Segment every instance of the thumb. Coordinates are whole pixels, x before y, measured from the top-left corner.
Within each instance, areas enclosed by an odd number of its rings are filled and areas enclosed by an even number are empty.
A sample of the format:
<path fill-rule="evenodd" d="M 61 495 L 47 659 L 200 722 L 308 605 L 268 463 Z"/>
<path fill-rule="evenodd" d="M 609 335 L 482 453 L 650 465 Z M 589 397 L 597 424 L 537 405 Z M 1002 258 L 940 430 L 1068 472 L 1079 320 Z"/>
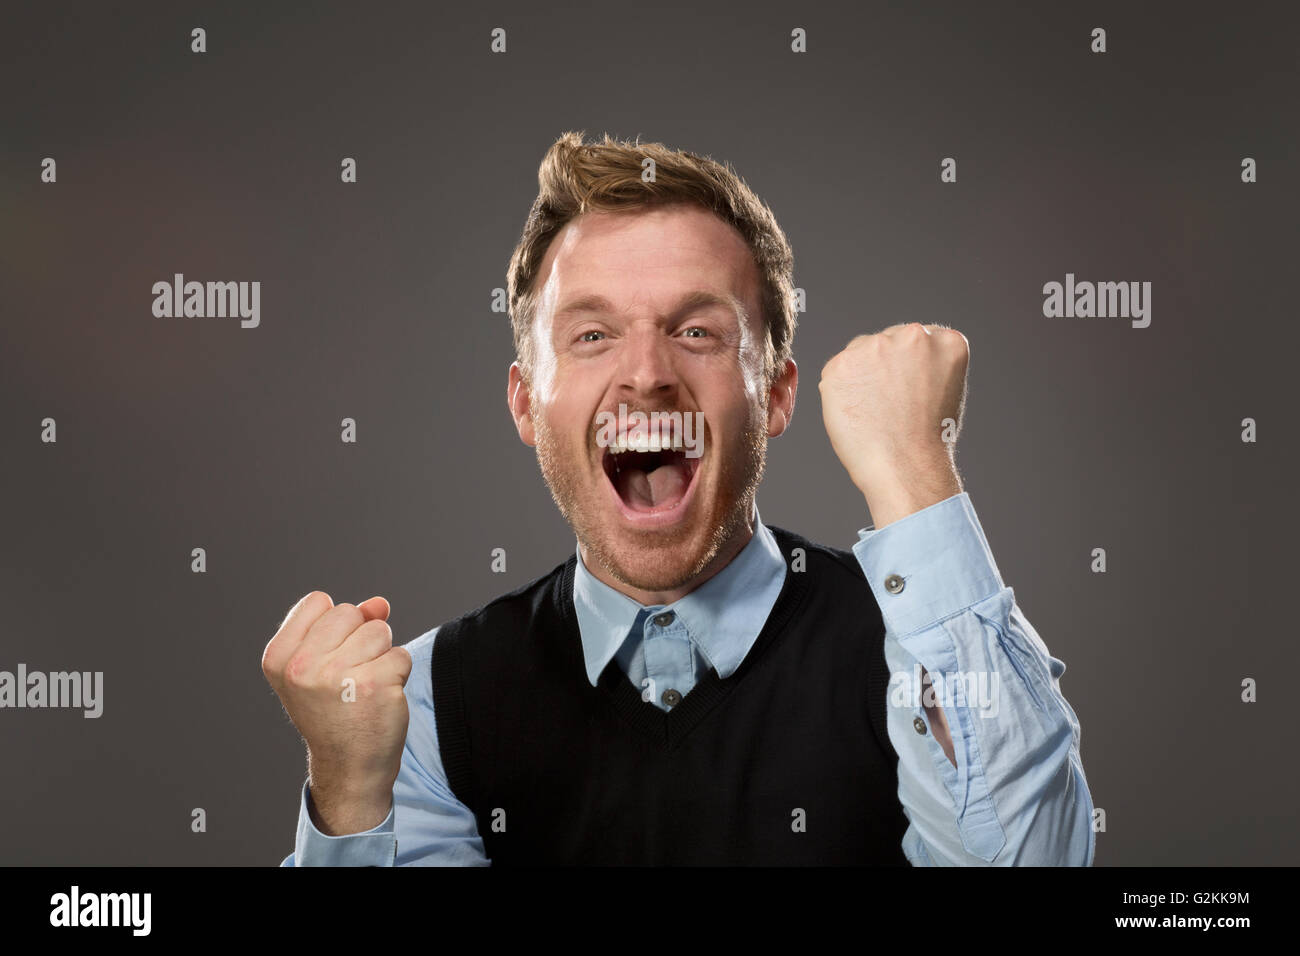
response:
<path fill-rule="evenodd" d="M 367 621 L 376 619 L 387 620 L 391 609 L 389 604 L 385 598 L 377 596 L 371 598 L 357 606 L 362 612 Z"/>

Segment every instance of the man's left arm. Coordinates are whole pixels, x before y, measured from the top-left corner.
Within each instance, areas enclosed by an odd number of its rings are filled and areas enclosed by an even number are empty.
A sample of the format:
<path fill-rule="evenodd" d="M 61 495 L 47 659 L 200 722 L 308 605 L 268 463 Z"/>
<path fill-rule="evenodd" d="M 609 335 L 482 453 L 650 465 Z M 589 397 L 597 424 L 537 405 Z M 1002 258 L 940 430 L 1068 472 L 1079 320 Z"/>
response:
<path fill-rule="evenodd" d="M 966 336 L 946 326 L 909 323 L 858 337 L 824 366 L 820 385 L 825 425 L 835 452 L 866 500 L 877 530 L 864 532 L 854 551 L 875 594 L 885 626 L 885 655 L 892 674 L 888 727 L 891 742 L 899 756 L 899 796 L 910 821 L 902 849 L 914 865 L 1061 864 L 1090 865 L 1093 857 L 1092 805 L 1079 755 L 1079 724 L 1057 683 L 1064 671 L 1015 604 L 1013 591 L 1004 585 L 955 466 L 954 446 L 963 419 L 970 352 Z"/>
<path fill-rule="evenodd" d="M 874 530 L 864 530 L 853 549 L 880 607 L 886 630 L 885 654 L 891 673 L 888 715 L 889 740 L 899 756 L 899 796 L 911 821 L 903 842 L 905 855 L 916 865 L 1091 865 L 1096 841 L 1091 824 L 1093 808 L 1080 757 L 1078 718 L 1058 687 L 1066 665 L 1052 655 L 1016 604 L 1013 589 L 1004 586 L 968 495 L 963 492 Z"/>

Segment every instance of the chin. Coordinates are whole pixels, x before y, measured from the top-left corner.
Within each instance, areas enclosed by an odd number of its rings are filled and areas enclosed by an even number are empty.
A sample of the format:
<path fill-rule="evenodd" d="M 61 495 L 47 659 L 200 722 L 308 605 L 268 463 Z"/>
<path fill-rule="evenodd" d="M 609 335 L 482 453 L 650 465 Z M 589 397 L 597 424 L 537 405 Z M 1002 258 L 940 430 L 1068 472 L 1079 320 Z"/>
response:
<path fill-rule="evenodd" d="M 712 558 L 716 550 L 713 546 L 715 534 L 689 534 L 684 539 L 681 535 L 643 534 L 626 535 L 615 532 L 613 541 L 607 539 L 586 544 L 594 558 L 601 561 L 610 573 L 628 585 L 643 591 L 665 591 L 680 587 L 699 574 Z M 629 542 L 628 537 L 647 539 L 642 543 Z"/>

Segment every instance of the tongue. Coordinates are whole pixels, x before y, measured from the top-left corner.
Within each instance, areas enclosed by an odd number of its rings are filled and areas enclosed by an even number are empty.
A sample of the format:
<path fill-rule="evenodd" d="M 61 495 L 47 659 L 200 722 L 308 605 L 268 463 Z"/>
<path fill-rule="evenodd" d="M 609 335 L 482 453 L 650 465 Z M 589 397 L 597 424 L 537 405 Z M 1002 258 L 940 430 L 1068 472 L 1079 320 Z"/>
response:
<path fill-rule="evenodd" d="M 629 507 L 638 510 L 647 510 L 657 507 L 670 506 L 682 497 L 688 485 L 688 481 L 684 461 L 674 461 L 659 466 L 649 473 L 639 468 L 626 468 L 617 475 L 616 488 L 622 499 Z"/>

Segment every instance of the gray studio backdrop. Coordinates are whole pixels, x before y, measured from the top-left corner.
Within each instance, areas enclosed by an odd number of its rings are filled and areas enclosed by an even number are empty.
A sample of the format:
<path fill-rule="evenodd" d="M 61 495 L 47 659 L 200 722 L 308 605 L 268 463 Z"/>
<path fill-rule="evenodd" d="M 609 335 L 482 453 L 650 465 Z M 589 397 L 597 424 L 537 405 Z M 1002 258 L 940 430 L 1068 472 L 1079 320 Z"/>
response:
<path fill-rule="evenodd" d="M 345 602 L 386 595 L 399 643 L 552 569 L 575 545 L 505 411 L 509 321 L 490 307 L 535 191 L 540 156 L 565 129 L 663 142 L 730 161 L 773 209 L 790 238 L 807 303 L 795 344 L 804 380 L 791 432 L 772 443 L 759 505 L 764 520 L 846 548 L 870 519 L 824 435 L 816 383 L 823 363 L 854 335 L 913 320 L 953 324 L 972 342 L 968 412 L 957 460 L 1001 571 L 1027 618 L 1068 669 L 1060 685 L 1082 720 L 1081 754 L 1096 806 L 1107 811 L 1096 864 L 1277 864 L 1297 861 L 1294 671 L 1297 661 L 1294 603 L 1297 136 L 1296 21 L 1286 6 L 1076 3 L 1032 13 L 1017 5 L 692 4 L 682 6 L 341 4 L 6 6 L 0 28 L 0 298 L 3 317 L 0 669 L 103 671 L 103 711 L 0 709 L 0 862 L 12 864 L 277 864 L 292 848 L 305 755 L 259 667 L 261 650 L 289 607 L 312 588 Z M 260 321 L 154 317 L 152 286 L 178 273 L 200 281 L 260 281 Z M 1078 280 L 1151 282 L 1151 322 L 1043 316 L 1043 285 Z M 340 183 L 342 158 L 358 160 L 358 182 Z M 507 29 L 507 52 L 490 52 L 492 28 Z M 340 442 L 341 419 L 356 419 L 357 443 Z M 207 53 L 190 52 L 192 28 L 206 29 Z M 491 572 L 492 549 L 507 549 L 507 573 Z M 957 183 L 939 181 L 944 158 L 957 160 Z M 1107 30 L 1107 52 L 1091 53 L 1093 27 Z M 807 30 L 807 53 L 791 52 L 793 29 Z M 1242 183 L 1243 158 L 1255 159 L 1259 181 Z M 57 160 L 57 183 L 40 181 L 45 158 Z M 1093 549 L 1106 549 L 1107 573 L 1091 571 Z M 1241 701 L 1244 679 L 1257 680 L 1257 703 Z M 1242 442 L 1243 418 L 1256 420 L 1257 442 Z M 206 572 L 191 571 L 193 548 L 205 549 Z"/>

